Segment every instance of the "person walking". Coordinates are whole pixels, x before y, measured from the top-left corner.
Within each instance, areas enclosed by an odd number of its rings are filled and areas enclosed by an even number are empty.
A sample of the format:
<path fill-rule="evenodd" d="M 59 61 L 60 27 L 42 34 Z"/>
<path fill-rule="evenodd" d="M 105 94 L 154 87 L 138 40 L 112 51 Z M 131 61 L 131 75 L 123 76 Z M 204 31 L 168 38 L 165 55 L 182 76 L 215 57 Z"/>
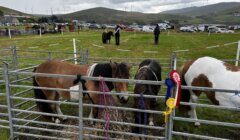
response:
<path fill-rule="evenodd" d="M 156 26 L 154 30 L 154 35 L 155 45 L 158 45 L 159 39 L 160 29 L 158 24 L 156 24 Z"/>
<path fill-rule="evenodd" d="M 117 25 L 115 29 L 115 35 L 116 45 L 120 45 L 120 29 L 121 29 L 119 25 Z"/>

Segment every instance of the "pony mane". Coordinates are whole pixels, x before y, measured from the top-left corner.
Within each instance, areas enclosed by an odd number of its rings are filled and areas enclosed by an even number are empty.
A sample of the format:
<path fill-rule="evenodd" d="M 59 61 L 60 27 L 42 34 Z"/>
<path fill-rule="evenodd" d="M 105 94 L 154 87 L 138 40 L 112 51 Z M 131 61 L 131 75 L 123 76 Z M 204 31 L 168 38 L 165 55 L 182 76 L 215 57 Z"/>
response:
<path fill-rule="evenodd" d="M 125 78 L 129 78 L 130 76 L 129 69 L 126 63 L 122 62 L 119 64 L 117 64 L 116 73 L 115 71 L 115 76 L 120 76 Z"/>
<path fill-rule="evenodd" d="M 98 77 L 100 76 L 105 77 L 112 78 L 112 68 L 110 64 L 111 63 L 106 63 L 102 64 L 97 64 L 95 67 L 94 72 L 93 70 L 93 75 L 94 77 Z M 114 88 L 114 86 L 112 82 L 106 82 L 107 85 L 110 91 Z M 98 84 L 99 84 L 99 82 L 95 82 Z"/>

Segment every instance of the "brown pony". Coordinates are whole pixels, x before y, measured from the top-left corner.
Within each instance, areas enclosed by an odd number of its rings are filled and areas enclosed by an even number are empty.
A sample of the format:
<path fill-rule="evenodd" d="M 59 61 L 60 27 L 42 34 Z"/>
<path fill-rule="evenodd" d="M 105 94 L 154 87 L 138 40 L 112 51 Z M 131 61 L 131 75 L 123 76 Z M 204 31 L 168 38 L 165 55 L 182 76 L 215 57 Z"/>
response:
<path fill-rule="evenodd" d="M 120 78 L 129 79 L 129 72 L 130 66 L 123 62 L 119 64 L 110 62 L 110 63 L 101 64 L 85 65 L 75 65 L 65 62 L 53 60 L 51 61 L 47 61 L 38 66 L 33 72 L 40 73 L 54 74 L 71 75 L 92 76 L 97 77 L 99 76 L 113 78 Z M 54 88 L 70 89 L 79 82 L 79 79 L 61 78 L 57 78 L 38 76 L 33 77 L 33 84 L 34 86 Z M 78 100 L 78 93 L 74 92 L 63 91 L 59 91 L 35 89 L 35 98 L 40 99 L 51 100 L 58 101 L 60 97 L 65 99 L 75 101 L 73 100 Z M 38 107 L 39 111 L 50 113 L 55 113 L 61 115 L 63 114 L 60 108 L 60 104 L 52 103 L 36 102 Z M 116 92 L 127 92 L 128 84 L 120 82 L 116 83 L 110 82 L 106 82 L 107 85 L 110 91 L 115 87 Z M 91 80 L 85 81 L 81 80 L 83 85 L 83 89 L 87 89 L 89 91 L 99 91 L 98 81 L 89 81 Z M 98 104 L 99 100 L 99 95 L 90 92 L 89 97 L 94 104 Z M 126 96 L 118 96 L 121 102 L 126 102 L 129 98 Z M 91 109 L 91 113 L 89 117 L 92 117 L 92 111 L 96 117 L 97 113 L 97 108 L 94 108 L 94 113 Z M 51 117 L 54 122 L 58 123 L 61 121 L 55 117 Z M 61 118 L 64 120 L 65 118 Z"/>

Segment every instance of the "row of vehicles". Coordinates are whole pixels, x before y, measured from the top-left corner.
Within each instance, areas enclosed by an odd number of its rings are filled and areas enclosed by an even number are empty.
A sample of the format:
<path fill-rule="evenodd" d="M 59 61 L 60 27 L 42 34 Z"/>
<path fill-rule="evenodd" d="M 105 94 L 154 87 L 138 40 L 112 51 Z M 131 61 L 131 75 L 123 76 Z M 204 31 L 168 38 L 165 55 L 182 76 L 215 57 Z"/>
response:
<path fill-rule="evenodd" d="M 208 24 L 210 25 L 187 25 L 180 27 L 180 31 L 185 32 L 202 32 L 217 33 L 234 33 L 234 31 L 235 30 L 240 29 L 240 28 L 235 28 L 231 28 L 231 26 L 221 25 L 212 25 Z M 231 29 L 235 29 L 233 30 Z"/>

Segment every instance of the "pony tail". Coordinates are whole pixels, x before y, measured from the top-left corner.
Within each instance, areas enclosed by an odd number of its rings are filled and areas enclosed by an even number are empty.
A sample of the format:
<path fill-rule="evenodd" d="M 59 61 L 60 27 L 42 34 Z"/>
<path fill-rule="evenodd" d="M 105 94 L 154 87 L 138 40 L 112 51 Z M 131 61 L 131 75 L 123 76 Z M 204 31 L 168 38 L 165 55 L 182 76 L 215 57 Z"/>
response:
<path fill-rule="evenodd" d="M 53 113 L 53 111 L 50 107 L 49 103 L 41 102 L 36 101 L 37 107 L 40 112 L 51 113 Z M 36 99 L 40 99 L 47 100 L 46 96 L 45 95 L 41 89 L 34 89 L 35 100 Z M 33 77 L 33 86 L 38 87 L 39 87 L 38 83 L 36 81 L 35 77 Z M 49 117 L 51 116 L 44 116 L 48 118 Z M 35 73 L 35 68 L 34 71 Z"/>

